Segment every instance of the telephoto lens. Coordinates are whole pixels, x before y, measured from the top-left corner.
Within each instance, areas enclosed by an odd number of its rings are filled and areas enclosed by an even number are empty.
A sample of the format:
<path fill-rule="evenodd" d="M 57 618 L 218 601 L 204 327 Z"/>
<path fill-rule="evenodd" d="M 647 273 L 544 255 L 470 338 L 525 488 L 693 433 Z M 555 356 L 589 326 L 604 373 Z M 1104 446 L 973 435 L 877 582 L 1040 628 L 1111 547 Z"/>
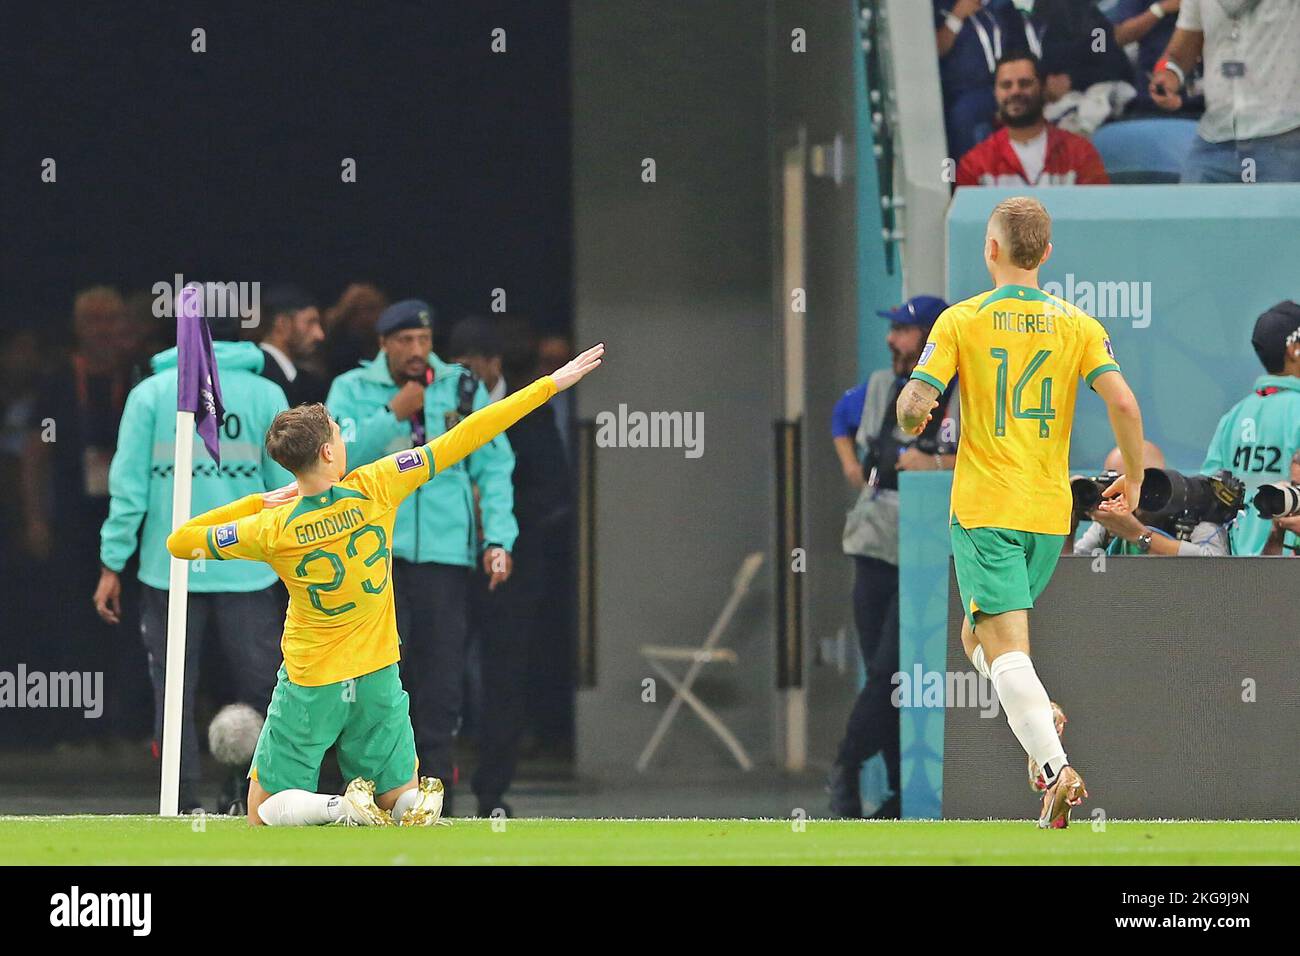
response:
<path fill-rule="evenodd" d="M 1258 488 L 1253 500 L 1253 504 L 1260 517 L 1268 519 L 1279 517 L 1288 517 L 1300 514 L 1300 487 L 1290 482 L 1278 482 L 1262 485 Z"/>

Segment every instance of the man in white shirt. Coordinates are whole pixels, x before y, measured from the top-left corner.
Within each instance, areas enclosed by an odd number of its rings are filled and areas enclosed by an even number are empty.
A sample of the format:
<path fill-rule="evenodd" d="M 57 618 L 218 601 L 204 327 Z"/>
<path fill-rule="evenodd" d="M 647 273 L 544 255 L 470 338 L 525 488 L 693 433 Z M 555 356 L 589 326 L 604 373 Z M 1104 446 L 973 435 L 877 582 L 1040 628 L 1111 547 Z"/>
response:
<path fill-rule="evenodd" d="M 317 303 L 302 289 L 288 284 L 271 287 L 262 297 L 260 317 L 261 348 L 265 354 L 264 376 L 280 385 L 291 407 L 306 403 L 322 402 L 326 394 L 326 383 L 318 376 L 298 365 L 313 355 L 325 337 Z"/>
<path fill-rule="evenodd" d="M 1186 91 L 1186 78 L 1203 58 L 1206 109 L 1182 173 L 1182 182 L 1300 182 L 1300 4 L 1293 0 L 1182 0 L 1177 26 L 1163 58 L 1156 65 L 1150 84 L 1151 97 L 1162 109 L 1177 110 Z"/>

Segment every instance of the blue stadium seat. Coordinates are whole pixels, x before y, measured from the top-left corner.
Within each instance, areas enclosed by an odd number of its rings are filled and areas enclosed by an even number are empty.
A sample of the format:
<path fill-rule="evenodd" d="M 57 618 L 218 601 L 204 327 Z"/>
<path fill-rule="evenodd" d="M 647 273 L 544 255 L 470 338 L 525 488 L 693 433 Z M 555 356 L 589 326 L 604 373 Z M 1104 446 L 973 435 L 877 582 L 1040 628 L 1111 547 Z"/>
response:
<path fill-rule="evenodd" d="M 1192 144 L 1197 124 L 1194 120 L 1170 117 L 1124 120 L 1108 123 L 1099 128 L 1092 137 L 1092 143 L 1100 153 L 1109 176 L 1114 183 L 1169 183 L 1179 181 L 1184 160 Z"/>

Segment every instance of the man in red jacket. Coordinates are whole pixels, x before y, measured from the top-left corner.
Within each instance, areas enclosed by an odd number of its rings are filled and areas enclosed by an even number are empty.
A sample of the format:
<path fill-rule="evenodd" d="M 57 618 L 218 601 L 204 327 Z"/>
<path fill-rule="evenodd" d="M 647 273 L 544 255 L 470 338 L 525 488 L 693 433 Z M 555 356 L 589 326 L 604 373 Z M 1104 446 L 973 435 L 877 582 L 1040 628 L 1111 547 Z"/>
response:
<path fill-rule="evenodd" d="M 1030 53 L 1014 53 L 1004 56 L 998 65 L 995 77 L 995 96 L 1002 127 L 965 154 L 958 165 L 956 182 L 957 186 L 976 185 L 1015 186 L 1108 184 L 1109 180 L 1100 156 L 1088 140 L 1047 123 L 1043 116 L 1044 93 L 1040 64 Z"/>

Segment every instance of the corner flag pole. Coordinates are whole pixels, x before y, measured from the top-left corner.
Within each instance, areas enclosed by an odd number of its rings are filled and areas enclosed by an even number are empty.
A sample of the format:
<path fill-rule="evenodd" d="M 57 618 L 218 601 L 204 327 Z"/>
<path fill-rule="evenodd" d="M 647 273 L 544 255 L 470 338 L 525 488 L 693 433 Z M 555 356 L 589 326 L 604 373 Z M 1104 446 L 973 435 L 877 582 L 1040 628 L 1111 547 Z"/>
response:
<path fill-rule="evenodd" d="M 172 557 L 170 564 L 162 748 L 161 757 L 162 771 L 160 816 L 177 816 L 179 807 L 180 740 L 181 736 L 184 693 L 189 560 Z M 194 429 L 194 412 L 179 410 L 176 414 L 176 435 L 173 478 L 172 527 L 176 528 L 190 519 Z"/>
<path fill-rule="evenodd" d="M 217 369 L 210 331 L 202 313 L 202 287 L 191 284 L 182 289 L 177 304 L 177 405 L 173 479 L 172 525 L 174 529 L 191 518 L 194 439 L 197 430 L 214 461 L 220 464 L 219 425 L 224 414 Z M 172 557 L 170 566 L 161 763 L 160 816 L 179 815 L 180 756 L 184 697 L 189 560 Z"/>

